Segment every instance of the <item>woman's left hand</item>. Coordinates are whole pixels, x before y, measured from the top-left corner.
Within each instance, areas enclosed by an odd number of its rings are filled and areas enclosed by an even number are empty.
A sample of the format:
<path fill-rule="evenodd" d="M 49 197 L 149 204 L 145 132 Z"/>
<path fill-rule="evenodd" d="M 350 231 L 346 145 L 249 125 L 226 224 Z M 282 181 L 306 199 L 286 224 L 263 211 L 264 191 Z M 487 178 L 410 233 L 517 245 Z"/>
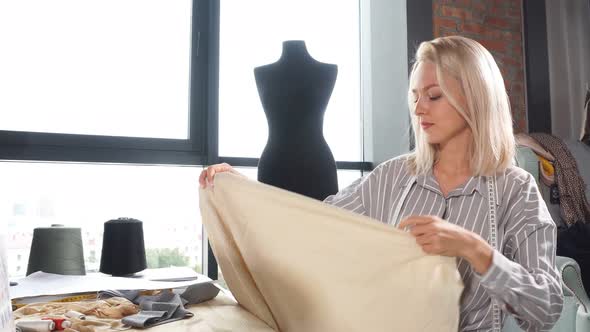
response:
<path fill-rule="evenodd" d="M 459 257 L 466 259 L 478 273 L 482 274 L 486 272 L 491 264 L 492 260 L 493 250 L 489 244 L 478 235 L 463 228 L 443 220 L 436 216 L 423 215 L 425 216 L 410 216 L 402 220 L 398 227 L 402 229 L 409 227 L 411 233 L 416 239 L 417 244 L 420 246 L 426 254 Z"/>

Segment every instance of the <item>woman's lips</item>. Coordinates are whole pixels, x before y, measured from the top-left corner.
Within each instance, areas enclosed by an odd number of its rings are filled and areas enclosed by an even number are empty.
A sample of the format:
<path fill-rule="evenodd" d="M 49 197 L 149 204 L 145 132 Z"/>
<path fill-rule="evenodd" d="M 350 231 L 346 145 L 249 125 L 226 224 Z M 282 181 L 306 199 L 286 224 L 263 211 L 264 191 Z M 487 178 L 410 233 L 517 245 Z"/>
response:
<path fill-rule="evenodd" d="M 433 125 L 433 123 L 423 122 L 421 122 L 421 127 L 425 130 L 429 128 Z"/>

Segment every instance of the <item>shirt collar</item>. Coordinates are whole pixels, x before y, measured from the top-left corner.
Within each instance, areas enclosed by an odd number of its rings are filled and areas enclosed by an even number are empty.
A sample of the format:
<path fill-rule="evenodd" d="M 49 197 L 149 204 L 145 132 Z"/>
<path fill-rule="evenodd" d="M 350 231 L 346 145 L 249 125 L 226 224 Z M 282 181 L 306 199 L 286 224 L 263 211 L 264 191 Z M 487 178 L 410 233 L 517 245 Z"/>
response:
<path fill-rule="evenodd" d="M 487 187 L 488 185 L 486 176 L 475 176 L 470 178 L 467 182 L 449 193 L 449 197 L 462 196 L 467 196 L 476 192 L 483 197 L 487 199 Z M 425 189 L 429 190 L 442 196 L 438 183 L 431 168 L 428 173 L 415 176 L 410 176 L 402 186 L 402 188 L 415 183 Z M 502 202 L 498 188 L 498 176 L 494 175 L 496 196 L 496 205 L 500 206 Z"/>
<path fill-rule="evenodd" d="M 485 176 L 476 176 L 471 178 L 459 187 L 454 189 L 449 193 L 448 197 L 465 196 L 470 195 L 476 192 L 483 197 L 487 197 L 487 181 Z M 425 174 L 416 175 L 415 178 L 410 177 L 406 182 L 402 184 L 402 187 L 413 184 L 414 182 L 425 189 L 429 190 L 442 196 L 442 192 L 440 191 L 440 187 L 431 169 Z M 496 189 L 496 201 L 499 206 L 498 194 Z"/>

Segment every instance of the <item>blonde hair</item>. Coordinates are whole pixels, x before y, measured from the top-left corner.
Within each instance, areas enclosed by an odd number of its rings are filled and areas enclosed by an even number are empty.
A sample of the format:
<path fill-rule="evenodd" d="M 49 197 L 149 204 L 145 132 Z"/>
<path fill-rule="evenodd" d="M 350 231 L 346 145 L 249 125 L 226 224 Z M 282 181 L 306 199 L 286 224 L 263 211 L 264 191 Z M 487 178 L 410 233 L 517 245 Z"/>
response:
<path fill-rule="evenodd" d="M 415 112 L 416 105 L 411 94 L 417 66 L 423 62 L 430 62 L 435 64 L 439 87 L 451 104 L 466 121 L 472 133 L 473 141 L 469 149 L 471 171 L 474 176 L 494 174 L 512 165 L 515 152 L 515 145 L 509 101 L 501 73 L 491 54 L 480 44 L 473 40 L 458 36 L 443 37 L 421 43 L 416 53 L 415 61 L 412 67 L 408 92 L 408 101 L 415 141 L 415 148 L 410 154 L 408 160 L 411 171 L 415 174 L 425 174 L 433 167 L 436 156 L 436 147 L 428 143 Z M 459 82 L 462 96 L 453 95 L 445 85 L 446 78 L 452 78 Z M 466 109 L 458 101 L 461 96 L 465 100 Z"/>

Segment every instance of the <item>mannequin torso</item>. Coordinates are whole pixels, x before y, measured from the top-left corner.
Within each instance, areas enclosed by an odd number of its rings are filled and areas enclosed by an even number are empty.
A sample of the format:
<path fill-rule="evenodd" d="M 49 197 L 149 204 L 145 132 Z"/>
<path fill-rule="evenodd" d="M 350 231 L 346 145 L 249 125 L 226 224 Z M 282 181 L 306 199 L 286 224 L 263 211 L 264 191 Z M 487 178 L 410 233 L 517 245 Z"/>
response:
<path fill-rule="evenodd" d="M 325 110 L 334 87 L 337 74 L 337 66 L 316 61 L 307 52 L 303 41 L 288 41 L 283 44 L 283 53 L 280 59 L 275 63 L 255 68 L 254 72 L 258 90 L 267 119 L 269 128 L 269 137 L 259 163 L 258 177 L 259 181 L 319 199 L 322 199 L 338 191 L 335 161 L 323 135 L 323 119 Z"/>

